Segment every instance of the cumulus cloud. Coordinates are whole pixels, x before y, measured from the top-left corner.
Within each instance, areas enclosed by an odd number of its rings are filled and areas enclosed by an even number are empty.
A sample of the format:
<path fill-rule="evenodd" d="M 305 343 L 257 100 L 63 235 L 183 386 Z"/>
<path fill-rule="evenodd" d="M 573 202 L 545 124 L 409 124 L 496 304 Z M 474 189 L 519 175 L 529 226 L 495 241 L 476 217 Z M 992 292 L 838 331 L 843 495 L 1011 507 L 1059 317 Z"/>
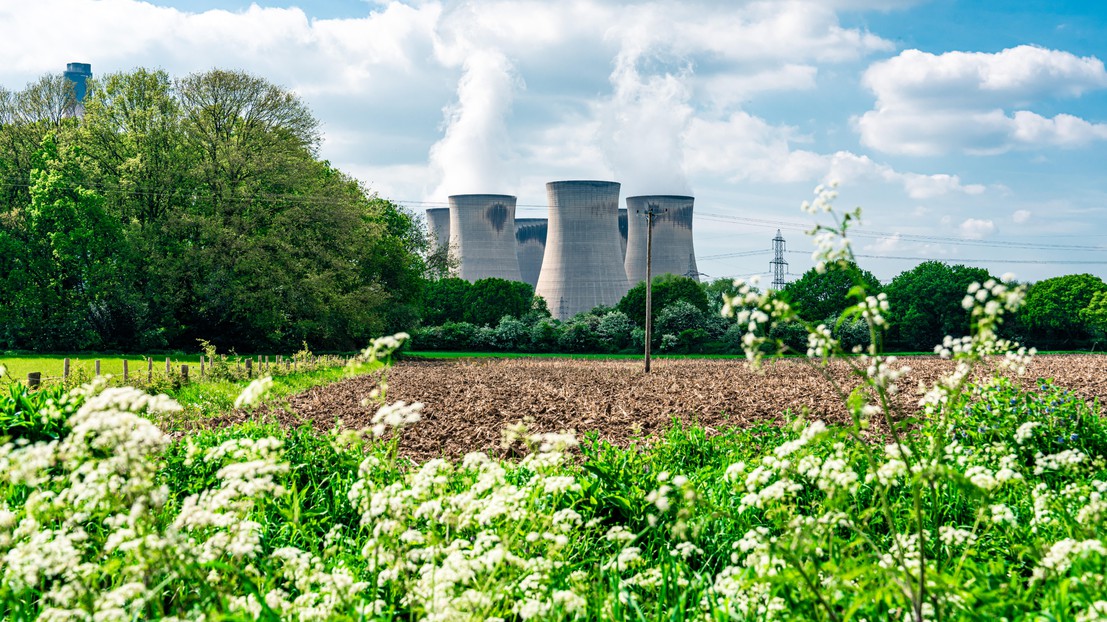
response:
<path fill-rule="evenodd" d="M 1027 109 L 1045 98 L 1078 97 L 1091 90 L 1107 88 L 1107 72 L 1102 61 L 1093 57 L 1079 57 L 1067 52 L 1020 45 L 994 54 L 956 51 L 937 55 L 909 49 L 890 59 L 872 64 L 863 77 L 863 84 L 877 96 L 875 108 L 855 120 L 863 144 L 880 151 L 916 155 L 937 155 L 953 152 L 990 155 L 1015 149 L 1046 146 L 1076 147 L 1107 138 L 1107 123 L 1092 122 L 1064 113 L 1047 118 Z"/>
<path fill-rule="evenodd" d="M 1017 224 L 1022 224 L 1027 222 L 1030 218 L 1032 214 L 1029 210 L 1021 209 L 1015 211 L 1012 215 L 1012 220 Z"/>
<path fill-rule="evenodd" d="M 973 240 L 980 240 L 990 235 L 996 231 L 996 226 L 992 220 L 970 218 L 963 221 L 958 228 L 960 234 L 964 239 Z"/>

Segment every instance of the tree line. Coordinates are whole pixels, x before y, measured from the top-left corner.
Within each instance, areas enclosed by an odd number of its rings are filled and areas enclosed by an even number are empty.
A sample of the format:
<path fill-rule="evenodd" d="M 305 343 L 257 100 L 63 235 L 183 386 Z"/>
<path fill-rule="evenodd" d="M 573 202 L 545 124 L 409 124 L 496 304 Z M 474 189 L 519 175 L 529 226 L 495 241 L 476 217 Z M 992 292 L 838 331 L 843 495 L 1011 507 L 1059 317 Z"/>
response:
<path fill-rule="evenodd" d="M 373 193 L 317 155 L 321 140 L 318 122 L 298 95 L 262 79 L 242 72 L 214 70 L 174 79 L 164 72 L 140 69 L 90 80 L 81 115 L 70 83 L 62 75 L 46 75 L 17 93 L 0 88 L 0 326 L 0 348 L 45 351 L 195 349 L 199 339 L 243 351 L 291 351 L 305 341 L 320 349 L 351 349 L 378 335 L 409 328 L 416 323 L 425 275 L 423 230 L 415 216 Z"/>
<path fill-rule="evenodd" d="M 430 282 L 422 327 L 414 331 L 413 348 L 430 350 L 631 353 L 644 349 L 645 284 L 639 283 L 614 307 L 598 307 L 563 321 L 552 320 L 544 303 L 528 285 L 489 278 L 472 284 L 454 277 Z M 971 317 L 963 302 L 970 284 L 996 278 L 985 269 L 928 261 L 900 274 L 885 286 L 871 273 L 854 264 L 832 265 L 822 272 L 812 269 L 776 293 L 796 308 L 801 321 L 773 325 L 768 336 L 784 342 L 792 352 L 806 353 L 808 332 L 801 322 L 826 324 L 847 349 L 871 344 L 867 323 L 849 314 L 851 289 L 862 285 L 871 295 L 886 293 L 890 302 L 889 328 L 882 346 L 886 351 L 929 352 L 947 336 L 960 337 L 971 333 Z M 1045 350 L 1099 349 L 1107 345 L 1107 284 L 1094 275 L 1080 274 L 1053 278 L 1030 284 L 1025 306 L 1000 329 L 1004 337 Z M 700 283 L 686 277 L 663 275 L 653 279 L 653 349 L 663 353 L 742 353 L 743 327 L 720 315 L 725 296 L 737 293 L 729 278 Z"/>

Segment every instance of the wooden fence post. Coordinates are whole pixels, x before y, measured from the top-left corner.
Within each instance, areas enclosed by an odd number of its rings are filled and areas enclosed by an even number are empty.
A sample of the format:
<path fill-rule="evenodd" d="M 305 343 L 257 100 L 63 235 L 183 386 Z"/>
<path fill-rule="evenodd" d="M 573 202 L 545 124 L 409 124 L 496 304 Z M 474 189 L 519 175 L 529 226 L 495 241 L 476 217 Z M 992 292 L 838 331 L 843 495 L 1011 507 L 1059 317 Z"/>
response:
<path fill-rule="evenodd" d="M 153 371 L 153 364 L 152 357 L 147 357 L 147 382 L 148 384 L 152 383 Z"/>
<path fill-rule="evenodd" d="M 189 380 L 189 368 L 187 364 L 182 364 L 181 369 L 182 383 L 187 384 Z"/>
<path fill-rule="evenodd" d="M 125 384 L 129 378 L 129 369 L 128 362 L 125 357 L 122 362 L 123 368 L 123 380 Z"/>
<path fill-rule="evenodd" d="M 68 380 L 70 373 L 70 359 L 66 357 L 63 361 L 63 378 L 66 382 Z"/>
<path fill-rule="evenodd" d="M 26 382 L 28 388 L 36 388 L 40 386 L 41 380 L 41 372 L 29 372 L 27 375 L 27 384 Z"/>
<path fill-rule="evenodd" d="M 99 377 L 101 374 L 101 361 L 97 358 L 94 362 L 95 376 Z"/>
<path fill-rule="evenodd" d="M 246 373 L 247 377 L 252 377 L 252 364 L 253 360 L 250 358 L 245 359 Z"/>
<path fill-rule="evenodd" d="M 171 361 L 169 357 L 167 357 L 165 361 L 165 371 L 167 376 L 171 374 Z"/>

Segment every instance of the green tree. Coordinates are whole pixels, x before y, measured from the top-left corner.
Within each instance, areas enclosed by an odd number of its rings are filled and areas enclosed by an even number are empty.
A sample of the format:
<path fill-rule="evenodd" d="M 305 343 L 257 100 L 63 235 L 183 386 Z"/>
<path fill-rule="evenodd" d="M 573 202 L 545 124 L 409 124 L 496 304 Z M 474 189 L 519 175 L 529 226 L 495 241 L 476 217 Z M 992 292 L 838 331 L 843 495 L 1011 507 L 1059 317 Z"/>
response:
<path fill-rule="evenodd" d="M 854 288 L 860 286 L 872 295 L 876 295 L 881 289 L 880 281 L 871 273 L 860 268 L 854 263 L 849 262 L 844 264 L 831 264 L 821 273 L 814 268 L 807 271 L 797 280 L 787 285 L 783 290 L 782 294 L 793 306 L 801 318 L 809 322 L 820 322 L 839 315 L 857 301 L 848 295 Z"/>
<path fill-rule="evenodd" d="M 1028 330 L 1027 340 L 1029 344 L 1037 347 L 1060 348 L 1082 347 L 1091 335 L 1087 321 L 1089 315 L 1086 311 L 1092 303 L 1095 296 L 1107 292 L 1107 286 L 1101 278 L 1088 274 L 1074 274 L 1047 279 L 1032 284 L 1027 293 L 1026 302 L 1019 314 L 1020 323 Z"/>
<path fill-rule="evenodd" d="M 958 337 L 968 335 L 971 327 L 971 318 L 968 310 L 962 308 L 962 301 L 969 285 L 974 282 L 982 283 L 993 277 L 985 269 L 946 264 L 938 261 L 928 261 L 898 275 L 884 289 L 891 307 L 887 348 L 903 348 L 919 351 L 929 351 L 947 335 Z"/>
<path fill-rule="evenodd" d="M 465 318 L 467 297 L 472 285 L 469 281 L 454 277 L 449 277 L 428 282 L 424 292 L 422 310 L 422 320 L 425 325 L 441 325 L 448 321 L 461 321 Z"/>
<path fill-rule="evenodd" d="M 661 311 L 670 304 L 679 300 L 684 300 L 703 312 L 708 311 L 710 307 L 704 290 L 696 280 L 688 277 L 669 274 L 654 277 L 652 285 L 652 315 L 655 322 Z M 639 326 L 645 326 L 645 282 L 633 286 L 615 307 L 624 313 Z"/>
<path fill-rule="evenodd" d="M 527 283 L 497 278 L 487 278 L 476 280 L 467 291 L 464 301 L 465 316 L 467 321 L 476 325 L 494 325 L 504 316 L 521 318 L 529 312 L 534 294 L 533 288 Z"/>
<path fill-rule="evenodd" d="M 1081 316 L 1088 330 L 1097 343 L 1107 340 L 1107 292 L 1100 291 L 1095 293 L 1092 297 L 1087 307 L 1081 311 Z"/>
<path fill-rule="evenodd" d="M 12 305 L 13 317 L 7 318 L 23 327 L 19 342 L 38 349 L 59 350 L 109 346 L 115 347 L 133 321 L 128 310 L 130 286 L 125 280 L 128 265 L 127 248 L 118 224 L 104 212 L 102 196 L 83 186 L 79 148 L 59 145 L 53 134 L 44 138 L 31 174 L 30 201 L 25 220 L 29 242 L 21 276 L 25 286 Z"/>

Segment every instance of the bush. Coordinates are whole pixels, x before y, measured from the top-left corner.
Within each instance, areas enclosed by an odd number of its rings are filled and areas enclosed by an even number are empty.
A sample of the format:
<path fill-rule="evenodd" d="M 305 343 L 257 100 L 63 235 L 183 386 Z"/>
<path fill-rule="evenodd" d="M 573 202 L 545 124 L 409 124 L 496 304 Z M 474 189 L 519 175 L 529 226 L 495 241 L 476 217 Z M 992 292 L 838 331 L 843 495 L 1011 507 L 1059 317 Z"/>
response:
<path fill-rule="evenodd" d="M 570 353 L 588 353 L 595 352 L 599 345 L 599 339 L 587 321 L 571 321 L 561 326 L 560 333 L 557 339 L 557 344 L 560 351 Z"/>
<path fill-rule="evenodd" d="M 595 328 L 595 333 L 607 350 L 612 351 L 624 350 L 632 340 L 632 332 L 635 328 L 633 323 L 622 311 L 609 311 L 601 317 Z"/>

